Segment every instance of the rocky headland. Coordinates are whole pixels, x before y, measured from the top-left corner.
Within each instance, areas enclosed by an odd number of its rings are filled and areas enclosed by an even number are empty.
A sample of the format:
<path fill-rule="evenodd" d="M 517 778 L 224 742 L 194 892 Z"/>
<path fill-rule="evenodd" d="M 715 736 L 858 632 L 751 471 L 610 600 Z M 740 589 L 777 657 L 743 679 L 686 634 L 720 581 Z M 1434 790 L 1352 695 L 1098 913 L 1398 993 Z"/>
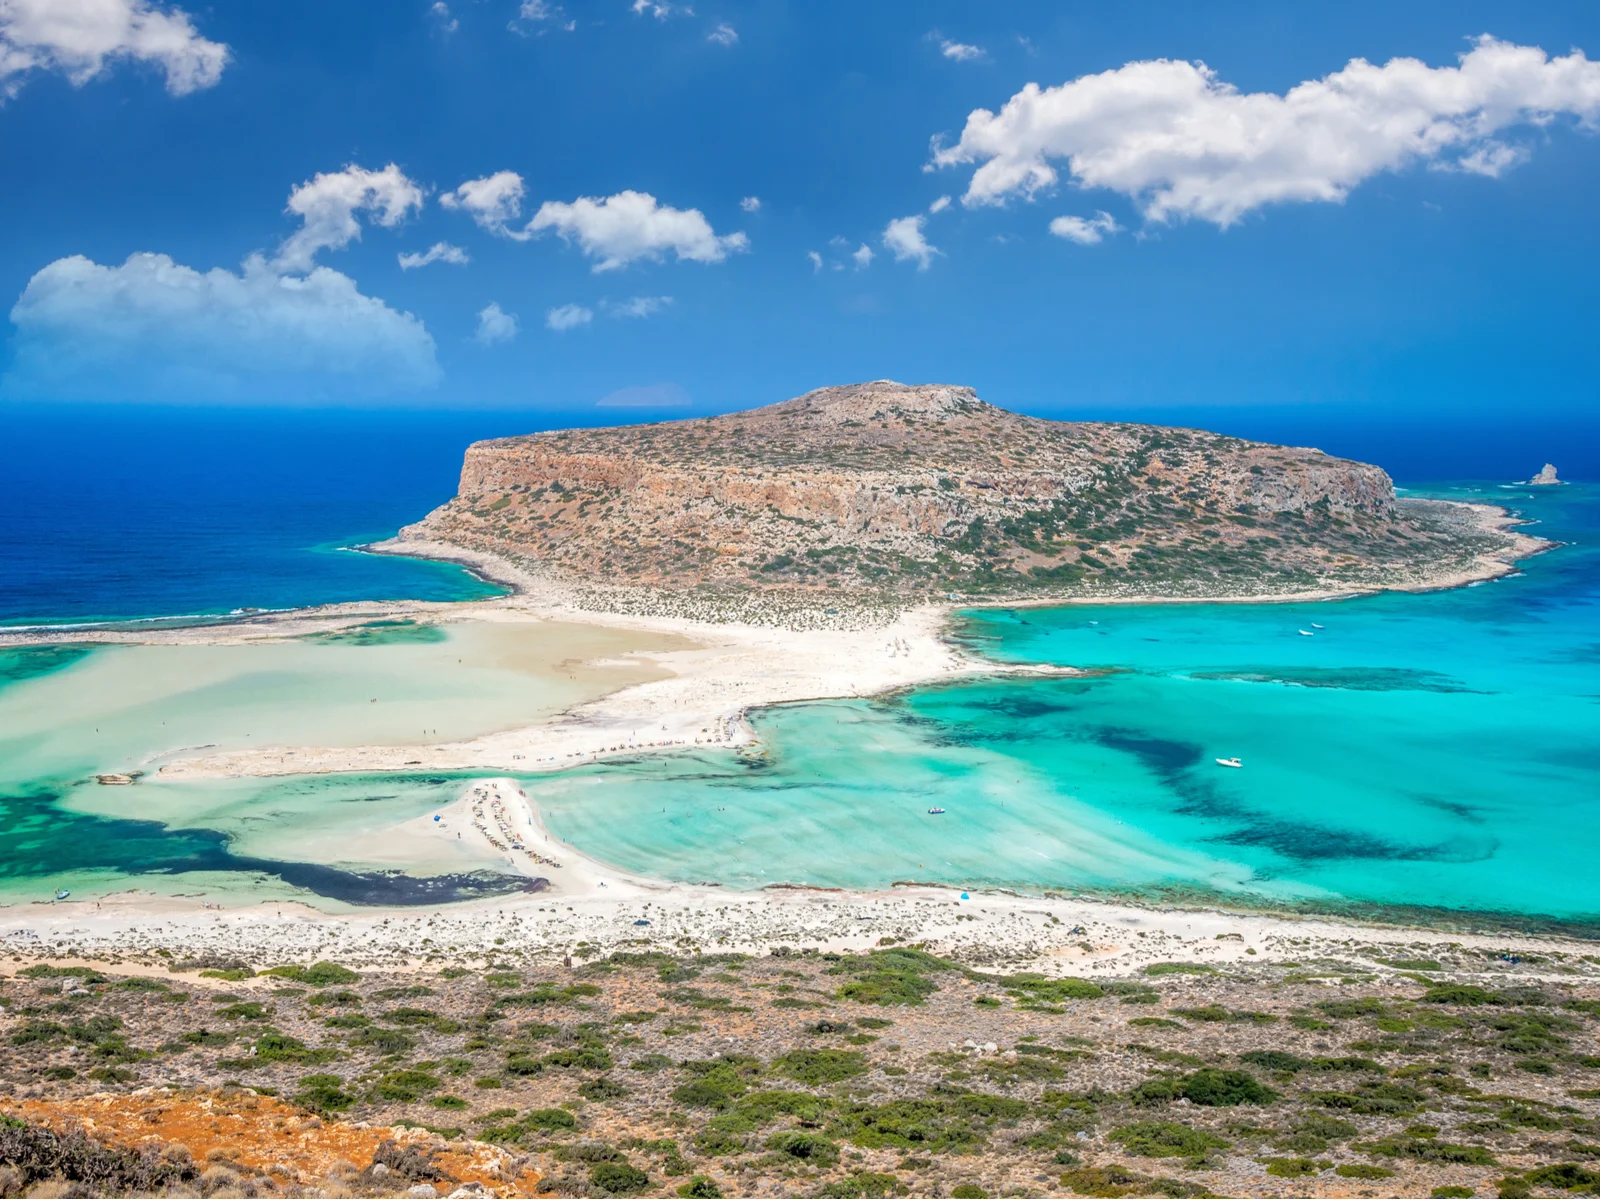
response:
<path fill-rule="evenodd" d="M 590 606 L 620 611 L 681 600 L 722 602 L 737 619 L 766 604 L 898 607 L 951 599 L 1039 600 L 1133 596 L 1239 597 L 1429 585 L 1513 550 L 1516 540 L 1465 506 L 1399 498 L 1383 469 L 1304 448 L 1276 446 L 1190 429 L 1032 418 L 985 403 L 969 387 L 873 382 L 821 389 L 788 401 L 722 416 L 614 428 L 561 430 L 475 443 L 466 454 L 457 496 L 401 533 L 401 549 L 431 544 L 489 555 L 592 596 Z"/>

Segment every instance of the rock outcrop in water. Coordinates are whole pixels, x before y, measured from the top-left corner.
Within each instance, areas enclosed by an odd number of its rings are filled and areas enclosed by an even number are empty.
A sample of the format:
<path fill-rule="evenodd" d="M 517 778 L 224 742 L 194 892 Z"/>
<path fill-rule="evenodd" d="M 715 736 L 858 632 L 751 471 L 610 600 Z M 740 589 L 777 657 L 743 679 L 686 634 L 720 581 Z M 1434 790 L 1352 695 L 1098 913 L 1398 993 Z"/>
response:
<path fill-rule="evenodd" d="M 875 382 L 816 390 L 793 400 L 723 416 L 616 428 L 562 430 L 476 443 L 467 451 L 457 497 L 402 533 L 402 539 L 442 541 L 511 558 L 537 572 L 590 587 L 644 586 L 656 593 L 738 591 L 911 599 L 956 592 L 968 595 L 1110 594 L 1153 591 L 1221 595 L 1327 586 L 1366 586 L 1415 578 L 1486 548 L 1441 506 L 1399 502 L 1384 470 L 1310 449 L 1281 447 L 1189 429 L 1096 422 L 1061 422 L 1016 414 L 981 401 L 969 387 Z"/>
<path fill-rule="evenodd" d="M 1556 468 L 1551 463 L 1547 463 L 1528 481 L 1528 485 L 1541 486 L 1559 485 L 1563 482 L 1558 478 Z"/>

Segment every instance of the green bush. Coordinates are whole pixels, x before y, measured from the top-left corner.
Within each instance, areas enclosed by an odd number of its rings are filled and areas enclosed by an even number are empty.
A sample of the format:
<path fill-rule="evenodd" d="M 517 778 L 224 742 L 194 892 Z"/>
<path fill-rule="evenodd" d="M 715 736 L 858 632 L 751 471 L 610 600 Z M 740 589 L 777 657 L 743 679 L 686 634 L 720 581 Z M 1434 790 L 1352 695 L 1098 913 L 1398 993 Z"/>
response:
<path fill-rule="evenodd" d="M 987 1200 L 989 1193 L 979 1185 L 973 1184 L 958 1184 L 951 1190 L 951 1196 L 957 1200 Z"/>
<path fill-rule="evenodd" d="M 1497 1005 L 1504 1003 L 1505 998 L 1497 993 L 1475 985 L 1459 984 L 1445 984 L 1429 988 L 1421 998 L 1423 1002 L 1448 1005 L 1467 1006 Z"/>
<path fill-rule="evenodd" d="M 1342 1177 L 1360 1179 L 1373 1180 L 1394 1177 L 1395 1171 L 1383 1167 L 1367 1164 L 1341 1164 L 1335 1168 L 1335 1174 Z"/>
<path fill-rule="evenodd" d="M 1114 1130 L 1108 1135 L 1110 1139 L 1123 1145 L 1129 1153 L 1139 1157 L 1165 1158 L 1172 1157 L 1201 1158 L 1210 1150 L 1227 1148 L 1229 1142 L 1181 1123 L 1166 1121 L 1145 1121 L 1126 1125 Z"/>
<path fill-rule="evenodd" d="M 1588 1189 L 1600 1184 L 1600 1173 L 1573 1163 L 1563 1163 L 1536 1168 L 1526 1173 L 1525 1177 L 1530 1185 L 1565 1190 Z"/>
<path fill-rule="evenodd" d="M 835 1200 L 859 1200 L 863 1198 L 894 1196 L 898 1187 L 898 1181 L 894 1175 L 876 1172 L 860 1172 L 829 1183 L 818 1192 L 819 1197 Z"/>
<path fill-rule="evenodd" d="M 1256 1105 L 1272 1103 L 1277 1094 L 1263 1085 L 1252 1075 L 1247 1072 L 1214 1068 L 1201 1068 L 1184 1079 L 1178 1093 L 1194 1104 L 1211 1107 L 1228 1107 L 1246 1104 Z"/>
<path fill-rule="evenodd" d="M 1285 1158 L 1269 1158 L 1259 1160 L 1266 1165 L 1267 1174 L 1282 1178 L 1293 1179 L 1316 1174 L 1333 1166 L 1332 1161 L 1322 1160 L 1315 1160 L 1303 1157 Z"/>
<path fill-rule="evenodd" d="M 864 1073 L 869 1068 L 866 1059 L 860 1052 L 830 1049 L 803 1049 L 788 1053 L 775 1060 L 773 1065 L 778 1072 L 803 1083 L 817 1085 L 835 1082 Z"/>
<path fill-rule="evenodd" d="M 400 1103 L 409 1103 L 420 1099 L 425 1095 L 442 1087 L 442 1081 L 436 1076 L 424 1071 L 413 1069 L 403 1069 L 390 1072 L 381 1077 L 374 1090 L 378 1097 Z"/>
<path fill-rule="evenodd" d="M 1431 1200 L 1469 1200 L 1476 1194 L 1473 1188 L 1456 1185 L 1443 1185 L 1434 1187 L 1430 1193 Z"/>
<path fill-rule="evenodd" d="M 331 1112 L 349 1108 L 356 1098 L 343 1090 L 343 1079 L 333 1074 L 313 1074 L 302 1077 L 299 1083 L 300 1090 L 294 1097 L 294 1101 L 303 1107 L 316 1112 Z"/>
<path fill-rule="evenodd" d="M 627 1162 L 598 1162 L 590 1170 L 589 1178 L 593 1185 L 615 1195 L 633 1195 L 645 1191 L 650 1185 L 649 1175 Z"/>
<path fill-rule="evenodd" d="M 307 967 L 290 964 L 267 969 L 261 974 L 285 978 L 310 987 L 320 988 L 357 981 L 360 977 L 358 973 L 335 963 L 322 961 Z"/>
<path fill-rule="evenodd" d="M 678 1187 L 676 1194 L 689 1200 L 718 1200 L 725 1195 L 711 1178 L 702 1174 L 696 1174 L 687 1182 Z"/>
<path fill-rule="evenodd" d="M 802 1131 L 790 1130 L 775 1134 L 766 1142 L 767 1148 L 818 1167 L 833 1165 L 839 1161 L 839 1153 L 835 1144 L 826 1138 Z"/>
<path fill-rule="evenodd" d="M 1160 962 L 1146 965 L 1142 972 L 1148 976 L 1158 976 L 1176 974 L 1216 974 L 1215 968 L 1205 965 L 1195 963 L 1173 962 Z"/>

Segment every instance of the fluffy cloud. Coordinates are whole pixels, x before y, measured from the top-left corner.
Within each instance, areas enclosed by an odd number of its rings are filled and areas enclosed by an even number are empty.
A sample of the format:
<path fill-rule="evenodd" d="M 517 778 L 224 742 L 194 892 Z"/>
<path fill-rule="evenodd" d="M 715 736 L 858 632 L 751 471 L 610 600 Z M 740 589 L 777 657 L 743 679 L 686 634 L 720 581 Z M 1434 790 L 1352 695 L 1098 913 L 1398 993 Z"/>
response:
<path fill-rule="evenodd" d="M 731 24 L 724 22 L 715 26 L 706 36 L 708 41 L 728 48 L 738 43 L 739 35 Z"/>
<path fill-rule="evenodd" d="M 281 274 L 260 256 L 251 256 L 238 274 L 220 268 L 202 273 L 161 254 L 135 253 L 120 266 L 102 266 L 80 255 L 56 260 L 34 275 L 9 315 L 17 328 L 15 362 L 3 389 L 10 396 L 55 399 L 182 400 L 301 403 L 308 399 L 371 397 L 435 386 L 440 377 L 433 340 L 419 319 L 360 293 L 352 278 L 321 266 L 300 277 Z"/>
<path fill-rule="evenodd" d="M 963 62 L 983 58 L 984 52 L 979 46 L 961 43 L 948 39 L 942 39 L 940 43 L 940 51 L 943 56 L 954 61 Z"/>
<path fill-rule="evenodd" d="M 936 214 L 948 208 L 951 202 L 951 197 L 947 195 L 942 195 L 938 197 L 929 205 L 928 212 L 932 214 Z"/>
<path fill-rule="evenodd" d="M 629 9 L 637 15 L 649 15 L 663 21 L 673 16 L 691 16 L 695 13 L 691 6 L 670 3 L 665 0 L 634 0 Z"/>
<path fill-rule="evenodd" d="M 919 270 L 927 270 L 934 256 L 943 253 L 926 241 L 923 231 L 925 217 L 919 214 L 891 220 L 882 235 L 882 244 L 893 254 L 896 261 L 916 260 Z"/>
<path fill-rule="evenodd" d="M 293 189 L 286 210 L 302 218 L 302 228 L 282 243 L 275 265 L 280 271 L 296 273 L 310 270 L 315 255 L 322 249 L 339 249 L 361 236 L 357 213 L 364 213 L 381 226 L 392 228 L 400 223 L 410 211 L 421 207 L 425 194 L 392 163 L 377 172 L 352 165 L 337 173 L 318 173 L 314 179 Z"/>
<path fill-rule="evenodd" d="M 1101 242 L 1106 234 L 1113 234 L 1122 230 L 1112 217 L 1104 211 L 1099 211 L 1092 219 L 1073 216 L 1060 216 L 1051 221 L 1049 226 L 1050 232 L 1056 236 L 1084 245 L 1092 245 Z"/>
<path fill-rule="evenodd" d="M 745 196 L 740 202 L 740 206 L 741 210 L 747 213 L 753 213 L 758 211 L 762 208 L 762 203 L 758 196 Z"/>
<path fill-rule="evenodd" d="M 445 0 L 435 0 L 428 11 L 435 21 L 440 32 L 446 35 L 454 34 L 459 28 L 459 20 L 453 16 Z"/>
<path fill-rule="evenodd" d="M 229 58 L 228 46 L 202 38 L 182 9 L 158 7 L 147 0 L 0 0 L 0 95 L 15 96 L 31 71 L 52 70 L 63 72 L 76 87 L 103 73 L 109 60 L 127 59 L 161 67 L 169 94 L 182 95 L 216 85 Z"/>
<path fill-rule="evenodd" d="M 935 146 L 931 166 L 977 165 L 963 199 L 967 205 L 1000 204 L 1013 195 L 1029 197 L 1058 183 L 1058 161 L 1079 186 L 1111 189 L 1134 199 L 1147 219 L 1201 218 L 1225 227 L 1256 208 L 1272 203 L 1342 200 L 1351 189 L 1376 173 L 1420 162 L 1493 175 L 1512 164 L 1520 152 L 1498 140 L 1510 128 L 1546 125 L 1563 114 L 1591 125 L 1600 117 L 1600 66 L 1577 51 L 1561 58 L 1484 36 L 1453 67 L 1432 68 L 1413 58 L 1395 58 L 1379 67 L 1357 58 L 1332 75 L 1302 83 L 1284 93 L 1241 93 L 1202 64 L 1172 60 L 1140 61 L 1043 90 L 1030 82 L 998 112 L 972 111 L 955 146 Z"/>
<path fill-rule="evenodd" d="M 592 321 L 594 315 L 592 309 L 576 304 L 567 304 L 549 310 L 546 316 L 546 326 L 554 331 L 562 332 L 588 324 Z"/>
<path fill-rule="evenodd" d="M 807 257 L 812 264 L 814 273 L 821 272 L 823 265 L 823 258 L 817 251 L 806 251 Z"/>
<path fill-rule="evenodd" d="M 484 347 L 513 340 L 518 334 L 520 327 L 517 315 L 503 311 L 497 302 L 490 302 L 486 307 L 479 311 L 477 328 L 473 340 Z"/>
<path fill-rule="evenodd" d="M 466 181 L 457 188 L 440 196 L 439 203 L 446 209 L 464 211 L 482 228 L 494 234 L 524 241 L 531 234 L 509 228 L 509 223 L 520 216 L 525 187 L 520 174 L 509 170 L 503 170 L 486 177 Z"/>
<path fill-rule="evenodd" d="M 719 237 L 698 209 L 680 210 L 658 204 L 651 194 L 627 190 L 605 198 L 580 197 L 572 203 L 545 202 L 527 227 L 534 232 L 553 230 L 566 240 L 576 242 L 587 256 L 597 260 L 595 272 L 618 269 L 640 259 L 661 260 L 669 250 L 679 261 L 720 262 L 731 252 L 747 250 L 748 238 L 741 232 Z"/>
<path fill-rule="evenodd" d="M 674 303 L 674 298 L 670 296 L 636 296 L 620 303 L 608 305 L 607 310 L 609 315 L 620 318 L 646 318 L 662 311 Z"/>
<path fill-rule="evenodd" d="M 864 269 L 873 261 L 874 253 L 869 246 L 863 243 L 850 255 L 857 269 Z"/>
<path fill-rule="evenodd" d="M 424 253 L 402 253 L 398 255 L 399 266 L 404 270 L 416 269 L 437 262 L 443 262 L 455 265 L 465 265 L 471 261 L 467 252 L 461 248 L 445 242 L 437 242 Z"/>
<path fill-rule="evenodd" d="M 520 6 L 518 16 L 509 23 L 508 29 L 526 37 L 527 32 L 521 22 L 527 22 L 538 28 L 538 32 L 542 34 L 546 26 L 553 26 L 567 32 L 575 30 L 577 21 L 565 19 L 565 11 L 558 5 L 552 4 L 545 0 L 523 0 Z"/>

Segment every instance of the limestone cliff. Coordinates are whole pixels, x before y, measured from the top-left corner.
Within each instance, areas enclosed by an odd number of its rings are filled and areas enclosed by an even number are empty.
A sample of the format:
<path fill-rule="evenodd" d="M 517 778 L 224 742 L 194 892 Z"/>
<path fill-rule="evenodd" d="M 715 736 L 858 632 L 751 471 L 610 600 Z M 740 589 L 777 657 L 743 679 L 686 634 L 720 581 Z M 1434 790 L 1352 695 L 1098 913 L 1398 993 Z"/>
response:
<path fill-rule="evenodd" d="M 971 388 L 875 382 L 816 390 L 793 400 L 723 416 L 615 428 L 562 430 L 476 443 L 466 453 L 457 497 L 402 533 L 402 538 L 440 540 L 509 557 L 550 576 L 593 585 L 643 585 L 664 590 L 824 590 L 911 598 L 933 594 L 1100 594 L 1158 590 L 1217 595 L 1345 583 L 1416 572 L 1466 552 L 1464 529 L 1430 508 L 1397 503 L 1390 478 L 1382 469 L 1304 449 L 1262 444 L 1195 430 L 1128 424 L 1053 421 L 1012 413 L 979 400 Z"/>

